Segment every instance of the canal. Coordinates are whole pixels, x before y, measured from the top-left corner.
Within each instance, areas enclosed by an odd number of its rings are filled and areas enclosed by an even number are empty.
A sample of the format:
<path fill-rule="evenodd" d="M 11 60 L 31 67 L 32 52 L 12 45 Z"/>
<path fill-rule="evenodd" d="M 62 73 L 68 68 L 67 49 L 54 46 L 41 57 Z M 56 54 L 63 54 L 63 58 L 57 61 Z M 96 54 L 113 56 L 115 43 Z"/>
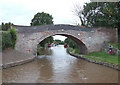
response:
<path fill-rule="evenodd" d="M 40 51 L 44 54 L 40 56 L 39 55 L 37 59 L 32 62 L 22 65 L 6 69 L 5 68 L 2 72 L 3 80 L 4 83 L 117 83 L 118 81 L 118 71 L 104 66 L 88 62 L 77 58 L 70 55 L 66 52 L 66 50 L 63 45 L 57 45 L 59 46 L 49 48 L 46 52 L 43 48 L 42 51 Z"/>

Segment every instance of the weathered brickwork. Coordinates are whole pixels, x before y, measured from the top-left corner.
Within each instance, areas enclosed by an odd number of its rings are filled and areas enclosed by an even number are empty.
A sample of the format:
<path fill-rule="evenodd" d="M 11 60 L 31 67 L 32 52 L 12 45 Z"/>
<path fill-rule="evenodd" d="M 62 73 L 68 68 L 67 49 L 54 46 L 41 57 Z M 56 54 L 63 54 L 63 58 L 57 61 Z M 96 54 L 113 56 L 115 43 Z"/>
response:
<path fill-rule="evenodd" d="M 117 40 L 116 37 L 116 30 L 111 29 L 103 30 L 102 29 L 104 28 L 88 28 L 76 26 L 66 25 L 45 25 L 41 26 L 16 26 L 18 34 L 17 35 L 18 37 L 15 49 L 21 52 L 27 53 L 30 54 L 35 54 L 37 49 L 36 50 L 37 46 L 37 43 L 38 45 L 41 41 L 50 36 L 57 35 L 62 35 L 68 37 L 72 39 L 77 43 L 79 44 L 79 47 L 81 51 L 81 53 L 86 53 L 94 51 L 98 51 L 102 48 L 104 41 L 114 41 L 112 40 L 116 41 Z M 106 29 L 105 27 L 104 29 Z"/>

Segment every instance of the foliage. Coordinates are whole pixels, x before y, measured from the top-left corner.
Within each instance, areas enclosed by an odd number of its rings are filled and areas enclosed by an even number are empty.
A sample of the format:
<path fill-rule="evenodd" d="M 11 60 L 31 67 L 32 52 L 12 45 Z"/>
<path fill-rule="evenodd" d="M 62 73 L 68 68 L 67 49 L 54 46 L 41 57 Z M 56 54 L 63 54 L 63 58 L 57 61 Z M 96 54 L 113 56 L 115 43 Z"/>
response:
<path fill-rule="evenodd" d="M 79 48 L 75 48 L 75 53 L 79 54 Z"/>
<path fill-rule="evenodd" d="M 10 27 L 9 31 L 11 35 L 12 47 L 14 48 L 16 43 L 17 37 L 17 35 L 16 28 L 11 26 L 11 29 Z"/>
<path fill-rule="evenodd" d="M 113 3 L 109 2 L 97 2 L 99 3 L 95 2 L 89 2 L 91 3 L 86 3 L 83 8 L 84 9 L 76 9 L 80 11 L 76 11 L 78 16 L 79 16 L 79 17 L 81 21 L 83 26 L 97 27 L 100 26 L 108 26 L 112 27 L 116 28 L 115 27 L 119 28 L 120 27 L 119 22 L 120 24 L 120 12 L 119 14 L 120 8 L 120 3 L 116 2 L 111 2 Z"/>
<path fill-rule="evenodd" d="M 14 48 L 16 43 L 17 37 L 16 32 L 16 28 L 15 27 L 11 27 L 8 31 L 2 31 L 2 49 L 8 48 L 9 47 L 13 47 Z"/>
<path fill-rule="evenodd" d="M 38 44 L 40 44 L 40 46 L 44 47 L 46 43 L 53 43 L 53 37 L 51 36 L 47 38 L 46 38 Z"/>
<path fill-rule="evenodd" d="M 38 50 L 41 48 L 37 47 L 37 55 L 40 55 L 40 51 Z"/>
<path fill-rule="evenodd" d="M 2 26 L 2 30 L 4 31 L 8 31 L 6 30 L 10 29 L 10 27 L 14 24 L 9 22 L 10 23 L 3 23 L 2 21 L 2 25 L 0 26 Z"/>
<path fill-rule="evenodd" d="M 58 44 L 62 41 L 57 39 L 55 40 L 54 41 Z"/>
<path fill-rule="evenodd" d="M 31 26 L 41 25 L 52 24 L 53 24 L 53 20 L 52 22 L 53 18 L 52 15 L 51 15 L 47 13 L 41 12 L 43 13 L 39 13 L 35 14 L 33 20 L 32 18 L 30 25 L 31 23 Z"/>
<path fill-rule="evenodd" d="M 76 54 L 79 54 L 79 48 L 74 48 L 74 49 L 70 47 L 67 47 L 67 50 L 70 52 L 72 52 Z"/>
<path fill-rule="evenodd" d="M 67 47 L 67 51 L 69 52 L 73 52 L 75 50 L 73 48 L 69 47 Z"/>
<path fill-rule="evenodd" d="M 88 58 L 91 59 L 98 60 L 107 62 L 115 64 L 116 64 L 120 63 L 118 62 L 118 58 L 119 56 L 118 55 L 114 55 L 101 51 L 97 52 L 92 52 L 85 55 L 83 56 Z"/>
<path fill-rule="evenodd" d="M 2 30 L 2 26 L 0 24 L 0 32 Z"/>
<path fill-rule="evenodd" d="M 78 46 L 76 42 L 69 38 L 66 38 L 64 42 L 68 44 L 69 46 L 70 47 L 74 49 L 74 48 L 78 48 Z"/>
<path fill-rule="evenodd" d="M 64 44 L 64 42 L 60 40 L 56 39 L 55 41 L 54 39 L 55 44 Z"/>
<path fill-rule="evenodd" d="M 11 36 L 10 32 L 6 31 L 3 31 L 2 34 L 2 49 L 4 49 L 8 47 L 11 47 L 12 45 Z"/>

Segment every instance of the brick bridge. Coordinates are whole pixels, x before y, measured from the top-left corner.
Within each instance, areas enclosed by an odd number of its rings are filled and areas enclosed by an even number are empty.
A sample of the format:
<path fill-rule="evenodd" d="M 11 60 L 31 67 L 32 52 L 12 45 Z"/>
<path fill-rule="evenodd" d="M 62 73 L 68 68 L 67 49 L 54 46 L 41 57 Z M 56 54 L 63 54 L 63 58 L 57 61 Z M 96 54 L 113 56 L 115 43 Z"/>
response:
<path fill-rule="evenodd" d="M 61 25 L 50 25 L 34 26 L 21 26 L 15 25 L 18 33 L 17 32 L 18 39 L 17 37 L 17 42 L 15 48 L 17 50 L 21 52 L 27 53 L 30 54 L 35 54 L 37 49 L 37 43 L 38 45 L 41 41 L 50 36 L 57 35 L 62 35 L 70 38 L 74 40 L 79 46 L 79 52 L 83 54 L 94 51 L 99 51 L 103 45 L 104 41 L 116 41 L 117 39 L 116 34 L 116 30 L 111 28 L 107 29 L 108 28 L 89 28 L 77 26 L 67 25 L 61 24 L 63 25 L 59 24 Z"/>

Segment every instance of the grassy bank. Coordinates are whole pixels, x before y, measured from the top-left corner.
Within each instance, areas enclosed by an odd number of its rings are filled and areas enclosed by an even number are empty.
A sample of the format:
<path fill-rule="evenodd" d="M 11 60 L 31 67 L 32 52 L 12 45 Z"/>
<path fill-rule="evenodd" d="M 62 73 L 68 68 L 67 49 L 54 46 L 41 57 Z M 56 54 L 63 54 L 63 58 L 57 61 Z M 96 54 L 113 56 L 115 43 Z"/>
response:
<path fill-rule="evenodd" d="M 89 58 L 87 59 L 92 59 L 100 61 L 108 62 L 114 64 L 118 64 L 118 55 L 115 55 L 107 53 L 103 51 L 98 51 L 100 52 L 92 52 L 84 55 L 84 57 Z M 77 53 L 78 55 L 79 50 L 77 49 L 75 49 L 68 47 L 68 49 L 70 52 Z M 119 64 L 120 64 L 120 63 L 119 62 Z"/>
<path fill-rule="evenodd" d="M 70 47 L 67 47 L 68 51 L 79 54 L 79 49 L 77 48 L 74 49 Z"/>
<path fill-rule="evenodd" d="M 88 57 L 87 58 L 101 61 L 108 62 L 114 64 L 118 64 L 119 63 L 120 64 L 118 61 L 118 57 L 120 56 L 116 55 L 113 55 L 108 53 L 102 52 L 104 51 L 100 51 L 98 52 L 92 52 L 85 55 L 84 56 L 84 57 Z"/>

